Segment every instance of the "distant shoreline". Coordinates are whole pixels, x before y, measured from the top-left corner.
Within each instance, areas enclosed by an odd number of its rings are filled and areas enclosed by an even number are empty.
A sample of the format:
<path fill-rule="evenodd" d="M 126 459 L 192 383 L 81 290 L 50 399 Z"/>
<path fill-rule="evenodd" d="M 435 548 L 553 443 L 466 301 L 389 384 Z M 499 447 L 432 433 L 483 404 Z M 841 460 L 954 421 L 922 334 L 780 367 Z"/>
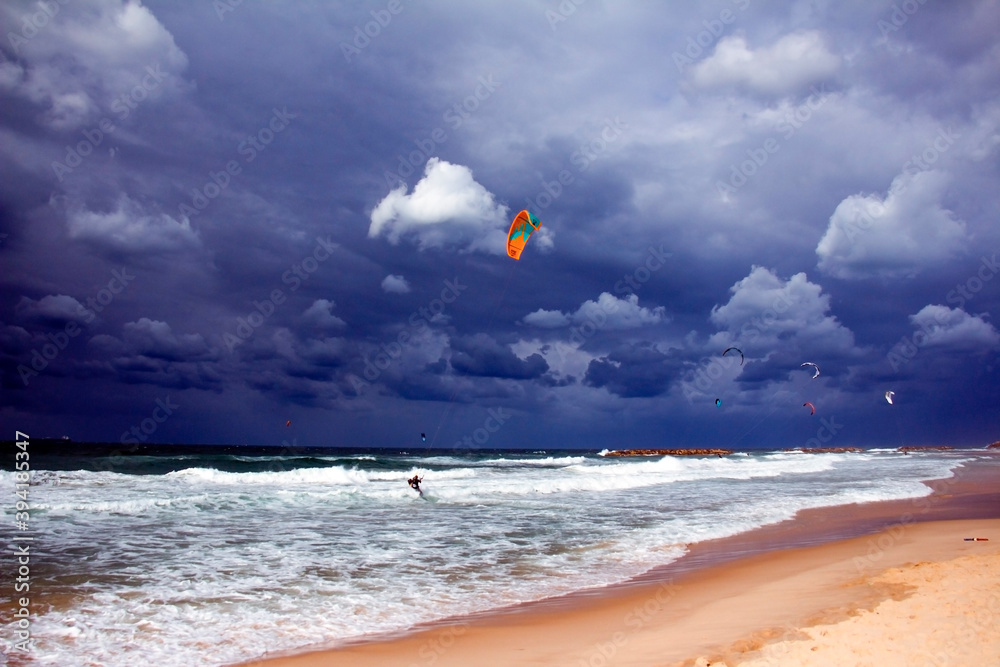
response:
<path fill-rule="evenodd" d="M 450 447 L 429 448 L 416 445 L 393 447 L 326 446 L 303 446 L 246 444 L 121 443 L 117 442 L 79 441 L 62 438 L 31 438 L 32 451 L 39 455 L 94 456 L 167 456 L 196 453 L 208 453 L 270 456 L 278 454 L 351 453 L 373 452 L 406 455 L 419 455 L 455 453 L 455 449 Z M 543 451 L 547 454 L 563 454 L 617 456 L 659 456 L 668 455 L 713 456 L 719 454 L 786 451 L 790 452 L 823 453 L 846 451 L 892 450 L 905 451 L 1000 451 L 1000 441 L 989 444 L 969 447 L 955 446 L 851 447 L 833 448 L 801 448 L 781 449 L 761 448 L 733 449 L 717 448 L 647 448 L 622 450 L 558 448 L 541 450 L 537 447 L 482 449 L 464 453 L 486 454 L 527 453 Z M 0 447 L 13 447 L 15 440 L 0 440 Z"/>

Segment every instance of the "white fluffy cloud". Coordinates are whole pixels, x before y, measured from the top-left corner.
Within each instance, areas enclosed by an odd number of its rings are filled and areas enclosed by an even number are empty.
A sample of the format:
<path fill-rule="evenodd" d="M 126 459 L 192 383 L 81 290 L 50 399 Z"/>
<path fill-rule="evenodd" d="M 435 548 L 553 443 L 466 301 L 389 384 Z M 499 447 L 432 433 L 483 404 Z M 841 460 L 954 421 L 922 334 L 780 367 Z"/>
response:
<path fill-rule="evenodd" d="M 714 335 L 710 340 L 711 345 L 720 349 L 733 344 L 743 345 L 746 356 L 787 346 L 793 342 L 800 342 L 804 348 L 824 350 L 828 354 L 854 354 L 854 334 L 829 313 L 830 307 L 830 296 L 822 293 L 820 285 L 809 282 L 805 273 L 797 273 L 784 282 L 771 270 L 755 265 L 748 276 L 734 284 L 730 289 L 732 295 L 728 303 L 713 308 L 710 320 L 725 331 Z"/>
<path fill-rule="evenodd" d="M 884 199 L 876 195 L 851 195 L 839 204 L 831 217 L 828 229 L 816 248 L 819 270 L 839 278 L 856 279 L 877 276 L 900 276 L 913 275 L 923 267 L 942 263 L 952 258 L 965 248 L 968 241 L 965 224 L 950 211 L 941 207 L 941 199 L 948 182 L 946 175 L 935 170 L 913 173 L 904 173 L 895 178 Z"/>
<path fill-rule="evenodd" d="M 570 317 L 560 311 L 554 310 L 540 309 L 529 314 L 523 318 L 523 323 L 540 328 L 559 328 L 569 325 L 572 321 Z"/>
<path fill-rule="evenodd" d="M 427 163 L 424 176 L 409 195 L 405 185 L 391 191 L 371 212 L 370 238 L 384 236 L 395 246 L 404 237 L 412 238 L 421 250 L 429 248 L 457 248 L 463 252 L 478 251 L 502 255 L 506 250 L 506 233 L 509 222 L 506 207 L 496 203 L 494 196 L 473 178 L 472 172 L 468 167 L 453 164 L 432 157 Z"/>
<path fill-rule="evenodd" d="M 835 74 L 840 64 L 840 59 L 828 50 L 820 33 L 816 31 L 802 31 L 784 36 L 770 46 L 751 51 L 744 37 L 739 35 L 727 36 L 719 41 L 713 54 L 695 66 L 692 72 L 693 82 L 701 88 L 711 88 L 733 86 L 768 95 L 798 93 L 810 84 L 822 81 Z"/>
<path fill-rule="evenodd" d="M 655 324 L 667 320 L 663 306 L 651 309 L 638 306 L 638 295 L 630 294 L 621 300 L 606 291 L 600 295 L 596 301 L 592 300 L 585 301 L 574 313 L 568 315 L 558 311 L 540 309 L 524 317 L 523 323 L 542 328 L 558 328 L 572 324 L 592 323 L 602 330 L 621 330 L 637 328 L 649 324 Z"/>
<path fill-rule="evenodd" d="M 381 284 L 382 289 L 388 293 L 405 294 L 411 291 L 410 285 L 403 275 L 387 275 Z"/>
<path fill-rule="evenodd" d="M 959 308 L 951 309 L 943 305 L 928 305 L 909 318 L 915 328 L 928 334 L 923 345 L 963 349 L 1000 346 L 1000 333 L 980 315 L 972 315 Z"/>
<path fill-rule="evenodd" d="M 67 217 L 69 237 L 124 252 L 147 253 L 167 252 L 200 247 L 201 243 L 197 233 L 191 227 L 186 217 L 178 221 L 166 213 L 149 213 L 137 202 L 122 193 L 118 199 L 115 209 L 105 213 L 86 210 L 71 211 Z"/>

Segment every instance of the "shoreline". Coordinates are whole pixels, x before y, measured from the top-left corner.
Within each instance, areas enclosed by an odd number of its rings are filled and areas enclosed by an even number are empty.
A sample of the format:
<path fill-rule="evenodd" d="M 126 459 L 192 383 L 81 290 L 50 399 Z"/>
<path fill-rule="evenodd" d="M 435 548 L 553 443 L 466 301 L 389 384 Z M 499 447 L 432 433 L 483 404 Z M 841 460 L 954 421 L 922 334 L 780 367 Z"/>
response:
<path fill-rule="evenodd" d="M 692 665 L 698 655 L 733 656 L 787 635 L 801 635 L 799 628 L 873 607 L 894 593 L 874 580 L 883 571 L 915 561 L 914 548 L 923 559 L 946 561 L 967 553 L 1000 553 L 1000 457 L 975 461 L 955 469 L 953 477 L 925 482 L 933 494 L 919 498 L 806 509 L 787 520 L 728 537 L 690 544 L 684 557 L 625 582 L 466 616 L 443 619 L 398 633 L 364 637 L 326 647 L 319 645 L 290 654 L 276 654 L 240 664 L 246 667 L 318 667 L 322 665 L 424 665 L 511 664 Z M 990 542 L 956 542 L 956 535 L 981 526 L 989 533 Z"/>

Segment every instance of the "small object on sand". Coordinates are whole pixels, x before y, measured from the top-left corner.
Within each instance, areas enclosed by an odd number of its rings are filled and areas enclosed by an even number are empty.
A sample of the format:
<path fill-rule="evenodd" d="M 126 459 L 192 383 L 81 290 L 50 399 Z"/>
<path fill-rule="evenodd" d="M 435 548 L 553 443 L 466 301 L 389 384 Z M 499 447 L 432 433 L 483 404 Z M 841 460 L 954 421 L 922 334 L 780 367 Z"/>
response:
<path fill-rule="evenodd" d="M 977 537 L 975 538 L 964 538 L 964 541 L 989 541 L 989 539 L 987 538 L 981 537 Z"/>

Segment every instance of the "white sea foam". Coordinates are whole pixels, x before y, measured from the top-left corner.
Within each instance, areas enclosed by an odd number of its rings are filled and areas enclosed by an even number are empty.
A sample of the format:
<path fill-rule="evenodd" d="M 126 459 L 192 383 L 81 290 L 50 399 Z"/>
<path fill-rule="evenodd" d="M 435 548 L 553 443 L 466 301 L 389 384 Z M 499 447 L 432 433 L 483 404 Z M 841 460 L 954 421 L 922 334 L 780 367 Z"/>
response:
<path fill-rule="evenodd" d="M 191 468 L 169 473 L 165 476 L 182 482 L 196 485 L 205 482 L 218 485 L 283 485 L 287 484 L 308 485 L 324 484 L 345 485 L 361 485 L 369 482 L 368 473 L 357 469 L 349 469 L 339 466 L 317 468 L 303 468 L 263 472 L 237 473 L 208 468 Z"/>
<path fill-rule="evenodd" d="M 483 465 L 498 466 L 510 466 L 517 467 L 521 466 L 544 467 L 563 467 L 575 464 L 581 464 L 591 460 L 586 457 L 579 456 L 567 457 L 550 457 L 534 459 L 512 458 L 488 459 L 482 462 Z"/>

